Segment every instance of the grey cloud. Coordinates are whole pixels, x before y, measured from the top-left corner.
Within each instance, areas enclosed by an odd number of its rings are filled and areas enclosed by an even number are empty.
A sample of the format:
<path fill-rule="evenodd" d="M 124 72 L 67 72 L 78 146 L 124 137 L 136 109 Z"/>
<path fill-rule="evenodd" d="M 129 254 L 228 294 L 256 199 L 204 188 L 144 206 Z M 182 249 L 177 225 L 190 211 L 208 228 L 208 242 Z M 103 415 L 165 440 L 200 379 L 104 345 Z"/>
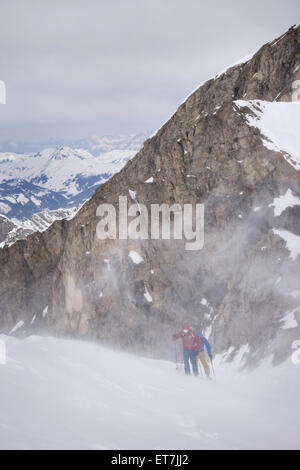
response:
<path fill-rule="evenodd" d="M 0 140 L 10 139 L 45 140 L 49 137 L 83 137 L 91 133 L 108 133 L 113 134 L 156 129 L 176 110 L 177 106 L 191 90 L 240 57 L 256 50 L 264 43 L 279 35 L 298 21 L 300 9 L 298 1 L 267 0 L 263 2 L 256 0 L 242 2 L 235 0 L 205 2 L 197 0 L 110 0 L 44 0 L 11 0 L 7 3 L 2 0 L 0 20 L 0 78 L 7 84 L 7 105 L 0 107 Z"/>

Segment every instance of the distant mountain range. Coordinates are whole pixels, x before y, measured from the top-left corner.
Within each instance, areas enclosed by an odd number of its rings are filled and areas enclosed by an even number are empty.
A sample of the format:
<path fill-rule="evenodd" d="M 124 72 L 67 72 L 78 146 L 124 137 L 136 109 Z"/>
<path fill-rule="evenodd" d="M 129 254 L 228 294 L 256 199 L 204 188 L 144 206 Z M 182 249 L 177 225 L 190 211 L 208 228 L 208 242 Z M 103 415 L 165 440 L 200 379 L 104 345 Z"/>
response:
<path fill-rule="evenodd" d="M 11 243 L 17 239 L 22 238 L 36 230 L 44 230 L 55 220 L 63 218 L 70 218 L 85 201 L 91 197 L 95 189 L 109 179 L 112 175 L 121 170 L 128 160 L 132 158 L 141 147 L 146 138 L 144 134 L 116 137 L 96 137 L 78 142 L 83 147 L 60 146 L 45 149 L 35 153 L 28 153 L 0 152 L 0 244 Z"/>
<path fill-rule="evenodd" d="M 69 140 L 64 140 L 48 139 L 47 141 L 39 142 L 29 142 L 17 140 L 15 141 L 9 140 L 0 142 L 0 152 L 24 154 L 37 153 L 42 149 L 49 148 L 53 148 L 65 146 L 71 147 L 73 149 L 84 149 L 91 153 L 92 155 L 97 156 L 105 152 L 113 150 L 135 150 L 140 147 L 143 142 L 153 133 L 149 132 L 147 133 L 139 133 L 127 135 L 122 135 L 118 136 L 108 135 L 101 137 L 94 135 L 87 138 L 83 138 L 71 141 Z"/>

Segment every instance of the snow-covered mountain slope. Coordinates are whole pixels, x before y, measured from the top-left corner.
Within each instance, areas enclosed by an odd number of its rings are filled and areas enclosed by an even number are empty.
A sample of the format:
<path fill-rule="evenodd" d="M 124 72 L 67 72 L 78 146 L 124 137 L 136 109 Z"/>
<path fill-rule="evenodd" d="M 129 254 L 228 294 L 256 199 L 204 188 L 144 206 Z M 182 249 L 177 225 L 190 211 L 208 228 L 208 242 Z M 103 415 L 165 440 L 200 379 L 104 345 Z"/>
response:
<path fill-rule="evenodd" d="M 29 235 L 35 232 L 44 232 L 54 221 L 65 219 L 69 220 L 76 215 L 79 208 L 75 207 L 63 209 L 51 210 L 46 209 L 41 212 L 34 214 L 28 219 L 21 221 L 14 219 L 11 220 L 0 214 L 0 249 L 6 245 L 10 246 L 18 240 L 23 240 Z"/>
<path fill-rule="evenodd" d="M 107 180 L 124 166 L 127 161 L 135 155 L 136 151 L 132 150 L 113 150 L 96 157 L 81 149 L 74 150 L 69 147 L 60 147 L 53 149 L 47 149 L 36 154 L 13 156 L 13 159 L 0 159 L 0 187 L 5 189 L 7 194 L 1 197 L 1 202 L 3 206 L 2 211 L 5 211 L 4 204 L 10 207 L 17 202 L 24 207 L 27 201 L 20 196 L 18 200 L 13 191 L 13 187 L 16 183 L 26 185 L 34 185 L 34 188 L 30 187 L 35 206 L 42 205 L 43 191 L 52 191 L 66 200 L 65 204 L 76 204 L 84 202 L 92 194 L 94 189 Z M 11 183 L 12 189 L 9 191 L 6 185 Z M 12 216 L 7 211 L 5 215 Z"/>
<path fill-rule="evenodd" d="M 0 155 L 0 163 L 11 162 L 17 159 L 20 156 L 16 153 L 8 152 L 1 152 Z"/>
<path fill-rule="evenodd" d="M 296 170 L 300 170 L 300 141 L 299 137 L 300 123 L 300 101 L 288 102 L 270 102 L 259 100 L 253 100 L 247 101 L 239 100 L 234 103 L 238 109 L 249 108 L 249 112 L 247 116 L 248 125 L 259 128 L 263 136 L 263 142 L 267 149 L 282 153 L 284 157 Z"/>
<path fill-rule="evenodd" d="M 35 184 L 25 179 L 13 179 L 9 180 L 1 181 L 0 186 L 0 213 L 11 219 L 16 219 L 20 221 L 30 217 L 35 213 L 39 212 L 45 209 L 54 210 L 70 206 L 70 202 L 63 191 L 53 191 Z"/>
<path fill-rule="evenodd" d="M 34 336 L 21 340 L 5 336 L 0 337 L 6 343 L 7 355 L 7 365 L 0 365 L 1 386 L 0 417 L 0 449 L 9 449 L 299 449 L 300 410 L 299 405 L 300 368 L 289 361 L 276 368 L 270 368 L 266 363 L 252 373 L 238 372 L 237 366 L 241 364 L 241 354 L 234 365 L 222 365 L 220 356 L 216 362 L 217 382 L 207 382 L 200 378 L 188 377 L 171 362 L 148 359 L 107 349 L 90 343 Z"/>

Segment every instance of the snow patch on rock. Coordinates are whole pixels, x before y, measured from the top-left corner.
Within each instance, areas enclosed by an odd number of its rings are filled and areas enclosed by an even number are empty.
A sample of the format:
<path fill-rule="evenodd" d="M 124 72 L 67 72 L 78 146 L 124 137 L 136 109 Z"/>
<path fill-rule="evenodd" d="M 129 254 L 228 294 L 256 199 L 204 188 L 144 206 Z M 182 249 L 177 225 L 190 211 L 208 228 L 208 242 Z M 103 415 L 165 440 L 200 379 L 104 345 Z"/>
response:
<path fill-rule="evenodd" d="M 153 302 L 152 301 L 152 297 L 148 289 L 145 287 L 145 291 L 144 296 L 149 303 Z"/>
<path fill-rule="evenodd" d="M 24 321 L 19 321 L 12 329 L 9 333 L 9 335 L 11 335 L 24 326 Z"/>
<path fill-rule="evenodd" d="M 48 304 L 43 310 L 42 315 L 44 319 L 47 315 L 48 313 Z"/>
<path fill-rule="evenodd" d="M 266 148 L 277 152 L 281 152 L 286 161 L 293 166 L 296 170 L 300 170 L 300 141 L 299 137 L 300 121 L 300 102 L 270 102 L 258 100 L 245 101 L 238 100 L 234 102 L 238 109 L 248 107 L 251 112 L 247 114 L 247 121 L 250 126 L 258 128 L 263 136 L 263 143 Z"/>
<path fill-rule="evenodd" d="M 153 183 L 154 181 L 153 177 L 152 177 L 148 178 L 148 179 L 143 182 L 145 183 Z"/>
<path fill-rule="evenodd" d="M 132 260 L 134 264 L 139 264 L 143 262 L 144 260 L 136 251 L 132 250 L 131 250 L 128 255 L 131 260 Z"/>
<path fill-rule="evenodd" d="M 300 253 L 300 236 L 298 236 L 286 230 L 274 229 L 273 228 L 273 233 L 279 236 L 280 237 L 284 240 L 286 244 L 286 248 L 290 251 L 290 256 L 294 262 L 295 259 L 296 260 Z"/>
<path fill-rule="evenodd" d="M 288 329 L 295 328 L 299 326 L 297 321 L 295 317 L 295 313 L 300 310 L 300 307 L 298 307 L 293 310 L 293 311 L 287 313 L 282 319 L 283 324 L 281 325 L 281 329 Z"/>
<path fill-rule="evenodd" d="M 286 208 L 291 207 L 293 207 L 297 205 L 300 205 L 300 198 L 294 196 L 291 190 L 292 189 L 288 189 L 285 194 L 285 195 L 274 198 L 273 203 L 269 204 L 269 207 L 274 207 L 274 214 L 275 216 L 279 216 L 284 212 Z"/>

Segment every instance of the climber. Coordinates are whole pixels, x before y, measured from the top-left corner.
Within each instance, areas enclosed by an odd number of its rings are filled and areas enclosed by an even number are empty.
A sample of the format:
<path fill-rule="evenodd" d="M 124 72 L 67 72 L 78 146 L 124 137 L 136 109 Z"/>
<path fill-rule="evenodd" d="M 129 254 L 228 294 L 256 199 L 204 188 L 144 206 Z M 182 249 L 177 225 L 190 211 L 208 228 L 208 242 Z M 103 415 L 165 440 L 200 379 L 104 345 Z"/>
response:
<path fill-rule="evenodd" d="M 196 332 L 191 329 L 189 324 L 185 322 L 182 325 L 182 329 L 177 333 L 173 334 L 172 340 L 174 341 L 180 338 L 182 339 L 183 348 L 183 352 L 185 371 L 186 374 L 190 374 L 190 362 L 191 362 L 193 370 L 194 375 L 196 376 L 199 374 L 197 362 L 197 357 L 199 353 L 200 349 L 200 339 Z"/>
<path fill-rule="evenodd" d="M 199 350 L 197 358 L 201 363 L 204 369 L 205 373 L 208 378 L 210 378 L 210 368 L 206 358 L 205 349 L 206 347 L 206 350 L 211 361 L 213 356 L 212 355 L 211 346 L 208 340 L 205 338 L 200 330 L 196 330 L 196 332 L 199 338 L 200 342 L 200 350 Z"/>

